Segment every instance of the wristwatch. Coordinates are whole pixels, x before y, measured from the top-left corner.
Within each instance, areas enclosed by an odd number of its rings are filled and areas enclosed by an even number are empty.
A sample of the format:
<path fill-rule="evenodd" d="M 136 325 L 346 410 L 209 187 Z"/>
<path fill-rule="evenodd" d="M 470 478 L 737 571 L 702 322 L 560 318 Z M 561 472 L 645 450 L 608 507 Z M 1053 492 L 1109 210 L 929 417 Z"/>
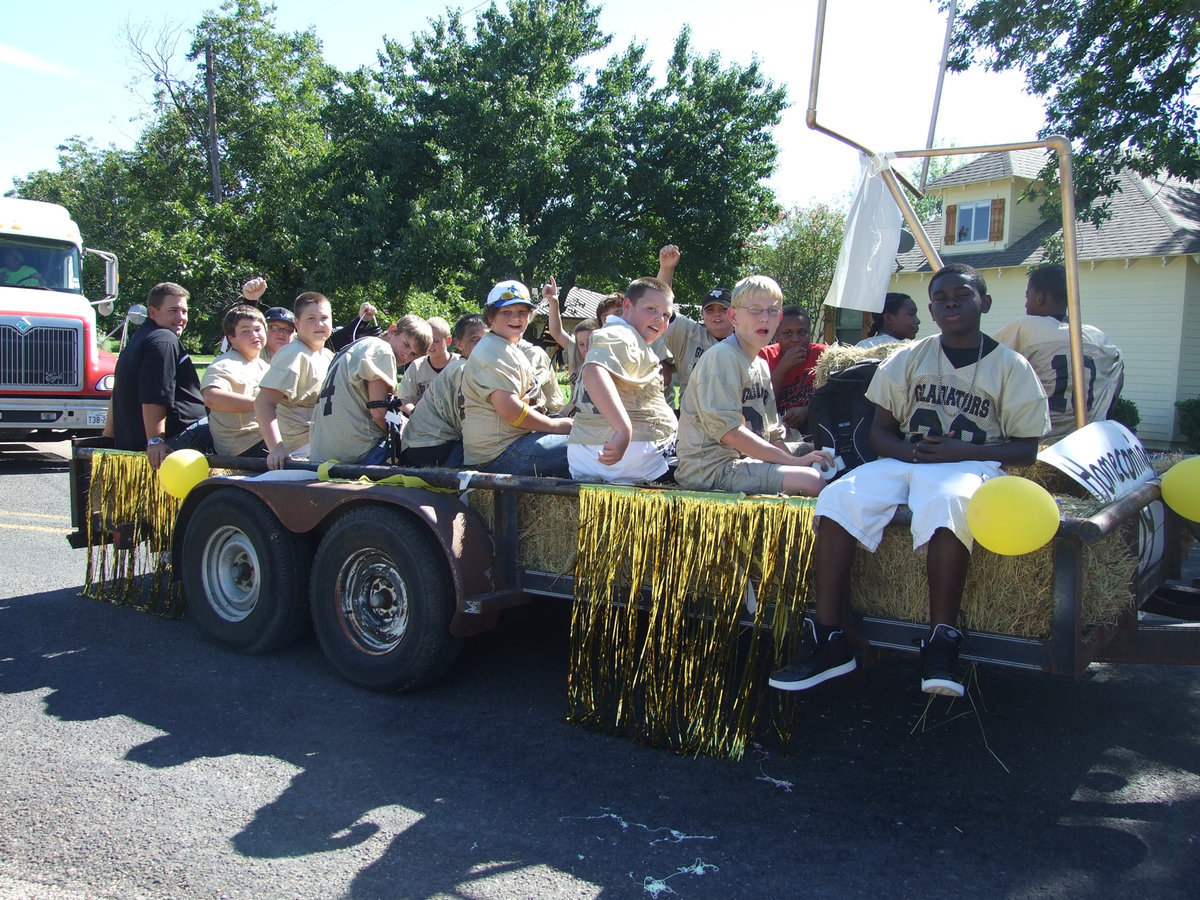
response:
<path fill-rule="evenodd" d="M 163 444 L 166 442 L 162 436 L 156 436 L 151 438 L 147 442 L 147 446 L 153 446 Z"/>

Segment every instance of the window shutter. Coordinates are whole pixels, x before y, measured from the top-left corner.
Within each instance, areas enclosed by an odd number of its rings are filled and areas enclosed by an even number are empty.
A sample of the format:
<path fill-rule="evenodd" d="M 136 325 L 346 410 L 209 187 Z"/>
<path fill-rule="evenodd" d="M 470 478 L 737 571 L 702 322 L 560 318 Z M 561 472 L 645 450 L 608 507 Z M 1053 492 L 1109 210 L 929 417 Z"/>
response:
<path fill-rule="evenodd" d="M 943 242 L 944 245 L 951 245 L 955 243 L 955 239 L 957 226 L 957 206 L 953 205 L 945 206 L 945 226 Z"/>
<path fill-rule="evenodd" d="M 1004 224 L 1004 217 L 1005 201 L 1002 199 L 993 199 L 991 202 L 989 232 L 989 241 L 996 242 L 1003 240 Z"/>

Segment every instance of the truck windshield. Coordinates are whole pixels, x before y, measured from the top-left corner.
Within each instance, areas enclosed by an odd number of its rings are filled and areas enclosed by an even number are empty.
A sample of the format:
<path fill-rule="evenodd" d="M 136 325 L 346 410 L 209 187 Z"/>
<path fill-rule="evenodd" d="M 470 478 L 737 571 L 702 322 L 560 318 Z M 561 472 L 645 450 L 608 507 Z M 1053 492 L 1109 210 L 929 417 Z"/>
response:
<path fill-rule="evenodd" d="M 26 238 L 4 233 L 0 238 L 0 286 L 45 289 L 82 294 L 80 274 L 80 254 L 78 248 L 70 243 Z"/>

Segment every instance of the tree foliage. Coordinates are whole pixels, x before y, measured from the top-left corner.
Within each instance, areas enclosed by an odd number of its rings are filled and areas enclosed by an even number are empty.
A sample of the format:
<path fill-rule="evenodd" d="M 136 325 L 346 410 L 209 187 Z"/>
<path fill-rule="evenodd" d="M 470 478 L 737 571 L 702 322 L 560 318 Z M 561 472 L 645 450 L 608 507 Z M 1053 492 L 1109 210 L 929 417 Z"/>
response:
<path fill-rule="evenodd" d="M 816 322 L 834 275 L 846 225 L 846 213 L 821 202 L 804 207 L 795 207 L 782 214 L 776 223 L 756 234 L 749 243 L 749 267 L 752 273 L 769 275 L 778 281 L 783 291 L 785 304 L 801 304 L 809 313 L 812 321 Z"/>
<path fill-rule="evenodd" d="M 1163 171 L 1188 180 L 1200 180 L 1200 133 L 1194 93 L 1200 73 L 1200 21 L 1195 0 L 1040 0 L 1036 4 L 1017 0 L 976 0 L 956 21 L 950 67 L 957 72 L 976 64 L 995 71 L 1018 69 L 1024 73 L 1028 92 L 1046 100 L 1046 124 L 1040 135 L 1063 134 L 1073 141 L 1079 212 L 1097 223 L 1104 218 L 1104 200 L 1117 189 L 1116 174 L 1126 166 L 1145 176 Z M 1057 174 L 1051 163 L 1042 172 L 1052 198 Z"/>
<path fill-rule="evenodd" d="M 680 33 L 661 84 L 652 76 L 643 45 L 612 50 L 589 0 L 517 0 L 485 8 L 470 21 L 452 9 L 407 41 L 385 40 L 376 66 L 340 73 L 326 64 L 313 31 L 281 33 L 272 6 L 255 0 L 228 0 L 185 34 L 128 29 L 128 47 L 154 89 L 148 121 L 132 151 L 101 149 L 75 139 L 62 147 L 59 170 L 36 172 L 18 182 L 18 195 L 63 203 L 76 217 L 90 242 L 121 257 L 123 305 L 140 300 L 155 281 L 177 280 L 192 290 L 194 315 L 187 338 L 210 346 L 219 334 L 218 317 L 250 275 L 264 274 L 271 284 L 267 302 L 287 304 L 300 290 L 321 290 L 333 300 L 335 318 L 345 321 L 366 298 L 392 316 L 408 309 L 451 314 L 477 305 L 494 281 L 514 276 L 534 285 L 554 274 L 566 289 L 576 282 L 604 291 L 657 269 L 657 248 L 671 241 L 685 250 L 676 285 L 683 297 L 735 279 L 745 260 L 748 237 L 779 212 L 767 184 L 778 152 L 772 135 L 786 102 L 785 92 L 764 78 L 756 62 L 744 67 L 694 53 L 686 26 Z M 210 45 L 222 189 L 212 189 L 206 78 Z M 176 46 L 186 40 L 185 69 L 177 69 Z"/>

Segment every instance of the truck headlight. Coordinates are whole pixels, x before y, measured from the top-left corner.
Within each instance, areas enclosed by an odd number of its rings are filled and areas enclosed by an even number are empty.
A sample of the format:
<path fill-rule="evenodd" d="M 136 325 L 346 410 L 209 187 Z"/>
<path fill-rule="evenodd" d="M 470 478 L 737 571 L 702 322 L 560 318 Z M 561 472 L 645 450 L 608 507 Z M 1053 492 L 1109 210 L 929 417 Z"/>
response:
<path fill-rule="evenodd" d="M 114 374 L 109 373 L 102 377 L 96 384 L 95 390 L 102 391 L 111 392 L 114 386 L 115 380 Z"/>

